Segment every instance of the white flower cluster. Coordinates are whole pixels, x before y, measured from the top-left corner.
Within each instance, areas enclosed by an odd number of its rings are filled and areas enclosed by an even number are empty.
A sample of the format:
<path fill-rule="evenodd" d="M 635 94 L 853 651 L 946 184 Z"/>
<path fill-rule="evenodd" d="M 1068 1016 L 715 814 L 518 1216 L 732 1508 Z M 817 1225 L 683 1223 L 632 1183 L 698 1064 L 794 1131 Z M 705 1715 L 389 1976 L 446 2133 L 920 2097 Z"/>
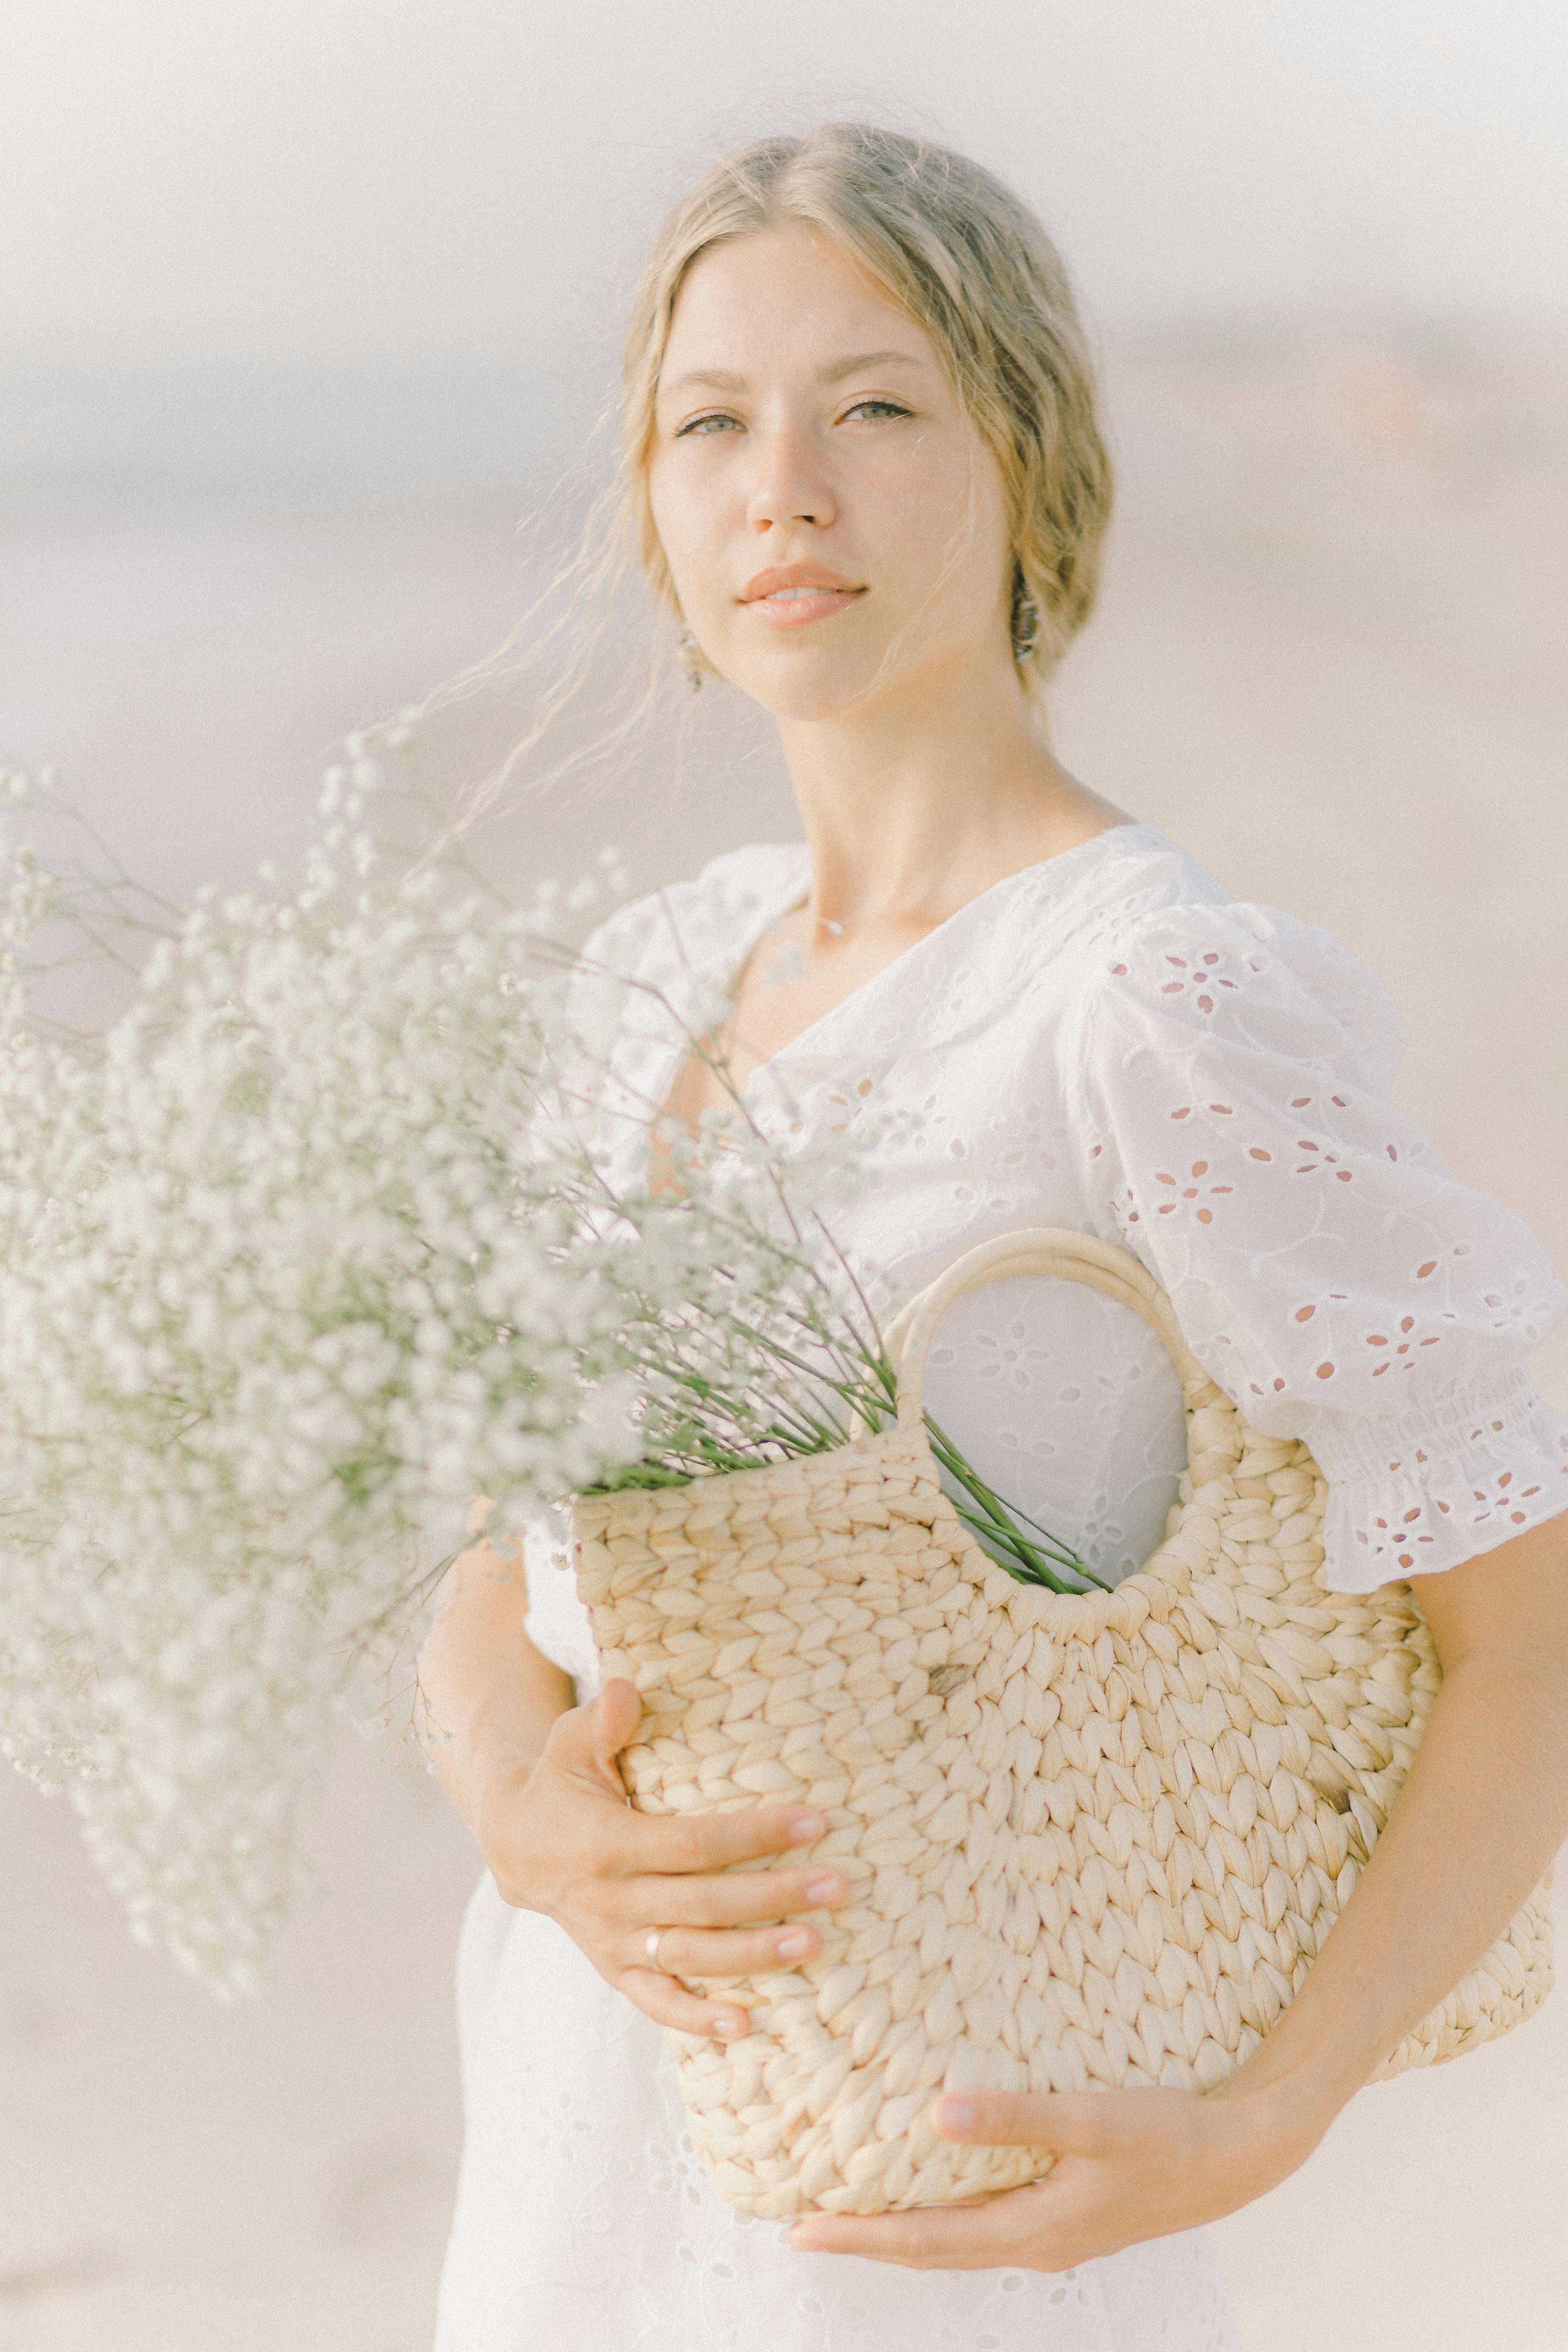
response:
<path fill-rule="evenodd" d="M 469 1538 L 476 1497 L 491 1497 L 493 1531 L 657 1453 L 693 1469 L 690 1406 L 751 1342 L 704 1333 L 704 1319 L 787 1289 L 795 1260 L 732 1181 L 710 1214 L 695 1196 L 621 1203 L 604 1193 L 570 1117 L 572 919 L 560 895 L 499 915 L 426 877 L 378 883 L 375 838 L 362 824 L 364 761 L 329 782 L 328 830 L 292 885 L 205 894 L 150 957 L 132 1004 L 95 1051 L 52 1042 L 29 1015 L 26 942 L 60 907 L 60 889 L 25 851 L 12 848 L 0 933 L 0 1750 L 46 1785 L 68 1786 L 91 1850 L 144 1939 L 161 1941 L 222 1991 L 250 1990 L 266 1941 L 308 1883 L 295 1827 L 353 1676 L 395 1657 L 444 1568 Z M 766 1442 L 766 1398 L 725 1427 Z"/>

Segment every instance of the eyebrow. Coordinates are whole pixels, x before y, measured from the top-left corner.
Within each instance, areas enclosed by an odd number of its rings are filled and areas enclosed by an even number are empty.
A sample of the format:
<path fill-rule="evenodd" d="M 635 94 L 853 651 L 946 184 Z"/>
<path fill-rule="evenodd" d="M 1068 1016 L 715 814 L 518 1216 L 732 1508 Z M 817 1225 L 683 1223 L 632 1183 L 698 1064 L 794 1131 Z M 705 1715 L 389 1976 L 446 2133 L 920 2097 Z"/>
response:
<path fill-rule="evenodd" d="M 923 368 L 928 363 L 915 353 L 892 349 L 854 355 L 827 364 L 817 372 L 817 382 L 826 387 L 865 370 L 896 364 Z M 688 373 L 663 388 L 673 392 L 699 385 L 720 391 L 741 393 L 747 387 L 743 375 L 716 368 Z"/>

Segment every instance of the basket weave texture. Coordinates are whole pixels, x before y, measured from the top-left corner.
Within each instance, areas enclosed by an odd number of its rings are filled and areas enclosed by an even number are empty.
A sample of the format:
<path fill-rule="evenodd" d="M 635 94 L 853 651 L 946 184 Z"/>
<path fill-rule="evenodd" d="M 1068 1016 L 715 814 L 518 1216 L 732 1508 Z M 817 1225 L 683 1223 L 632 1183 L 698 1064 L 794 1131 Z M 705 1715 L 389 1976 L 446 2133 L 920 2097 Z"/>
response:
<path fill-rule="evenodd" d="M 621 1763 L 634 1805 L 651 1812 L 705 1811 L 805 1799 L 829 1824 L 809 1856 L 846 1876 L 851 1900 L 817 1916 L 820 1957 L 767 1976 L 701 1982 L 749 2009 L 752 2031 L 732 2041 L 668 2032 L 696 2147 L 725 2203 L 774 2220 L 812 2209 L 870 2213 L 1016 2188 L 1049 2168 L 1045 2150 L 965 2147 L 937 2138 L 925 2116 L 944 2088 L 1213 2087 L 1250 2053 L 1292 1997 L 1353 1887 L 1405 1776 L 1441 1676 L 1426 1621 L 1404 1584 L 1357 1596 L 1326 1590 L 1320 1532 L 1326 1486 L 1305 1444 L 1258 1434 L 1191 1357 L 1163 1293 L 1130 1254 L 1068 1232 L 1038 1231 L 971 1251 L 907 1310 L 888 1339 L 900 1373 L 899 1425 L 827 1454 L 665 1489 L 583 1498 L 576 1507 L 577 1576 L 606 1673 L 634 1679 L 646 1711 Z M 920 1419 L 919 1380 L 935 1320 L 964 1288 L 1021 1271 L 1071 1276 L 1123 1300 L 1163 1334 L 1184 1383 L 1190 1458 L 1163 1542 L 1143 1570 L 1108 1593 L 1061 1595 L 1019 1583 L 982 1552 L 943 1494 Z M 1531 2015 L 1553 1980 L 1545 1881 L 1481 1961 L 1384 2062 L 1377 2077 L 1458 2056 Z"/>

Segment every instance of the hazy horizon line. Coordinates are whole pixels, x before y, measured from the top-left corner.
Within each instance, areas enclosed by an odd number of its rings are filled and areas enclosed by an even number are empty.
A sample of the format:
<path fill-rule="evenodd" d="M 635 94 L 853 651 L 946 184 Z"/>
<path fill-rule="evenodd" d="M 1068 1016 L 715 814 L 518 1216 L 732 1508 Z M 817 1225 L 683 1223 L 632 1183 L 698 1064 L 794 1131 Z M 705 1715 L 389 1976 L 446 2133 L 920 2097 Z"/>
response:
<path fill-rule="evenodd" d="M 569 469 L 605 436 L 614 396 L 613 373 L 598 358 L 563 346 L 535 360 L 364 358 L 302 360 L 240 358 L 0 360 L 0 481 L 9 488 L 118 488 L 169 493 L 220 488 L 370 489 L 468 484 L 477 488 L 533 488 L 550 468 Z M 1359 300 L 1090 320 L 1090 337 L 1107 366 L 1303 359 L 1351 345 L 1382 350 L 1418 372 L 1479 359 L 1568 363 L 1568 317 Z"/>

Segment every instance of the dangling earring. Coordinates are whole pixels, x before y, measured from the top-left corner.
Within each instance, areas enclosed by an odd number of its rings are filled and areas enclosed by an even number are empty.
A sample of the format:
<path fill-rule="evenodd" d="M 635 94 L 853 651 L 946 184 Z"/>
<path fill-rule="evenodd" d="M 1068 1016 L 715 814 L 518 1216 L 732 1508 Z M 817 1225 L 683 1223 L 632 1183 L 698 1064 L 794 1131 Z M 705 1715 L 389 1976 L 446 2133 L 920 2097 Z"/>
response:
<path fill-rule="evenodd" d="M 1037 605 L 1026 588 L 1020 570 L 1015 591 L 1012 616 L 1012 649 L 1016 662 L 1021 665 L 1032 656 L 1037 644 L 1040 616 Z"/>
<path fill-rule="evenodd" d="M 679 634 L 679 659 L 691 692 L 700 691 L 702 684 L 702 674 L 700 650 L 696 638 L 689 627 L 683 626 Z"/>

